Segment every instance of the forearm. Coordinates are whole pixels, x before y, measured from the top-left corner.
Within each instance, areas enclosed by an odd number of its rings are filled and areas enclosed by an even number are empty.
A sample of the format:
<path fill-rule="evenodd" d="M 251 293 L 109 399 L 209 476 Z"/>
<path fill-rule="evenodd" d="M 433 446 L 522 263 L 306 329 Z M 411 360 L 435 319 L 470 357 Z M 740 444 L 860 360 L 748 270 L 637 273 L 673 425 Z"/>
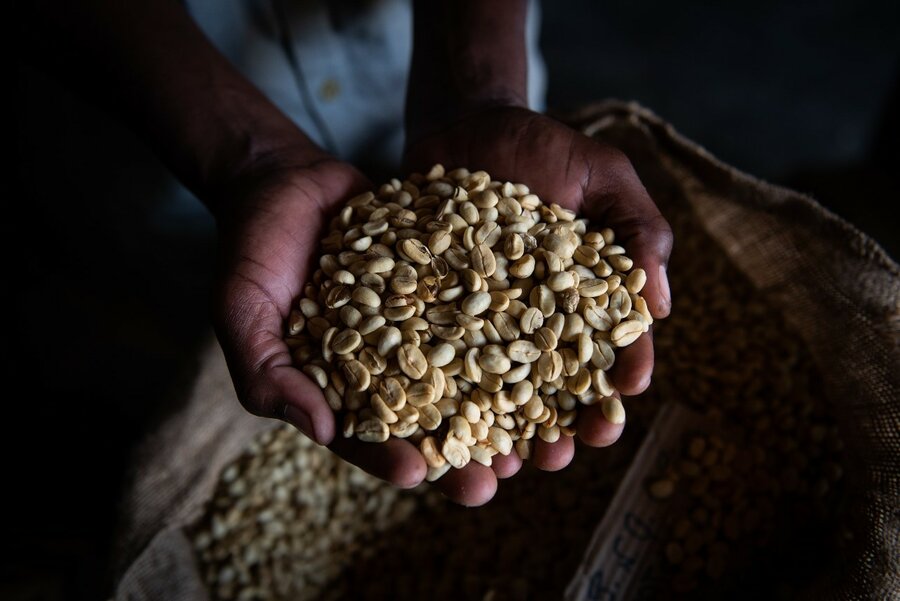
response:
<path fill-rule="evenodd" d="M 324 154 L 213 47 L 180 4 L 173 0 L 132 0 L 128 2 L 97 0 L 76 3 L 48 0 L 22 9 L 38 37 L 37 43 L 49 48 L 42 62 L 71 83 L 119 113 L 157 152 L 170 169 L 215 212 L 215 203 L 233 176 L 281 152 L 312 161 Z"/>
<path fill-rule="evenodd" d="M 408 137 L 414 140 L 468 113 L 491 106 L 527 106 L 526 0 L 415 0 L 414 5 L 414 46 L 407 97 L 406 121 Z"/>

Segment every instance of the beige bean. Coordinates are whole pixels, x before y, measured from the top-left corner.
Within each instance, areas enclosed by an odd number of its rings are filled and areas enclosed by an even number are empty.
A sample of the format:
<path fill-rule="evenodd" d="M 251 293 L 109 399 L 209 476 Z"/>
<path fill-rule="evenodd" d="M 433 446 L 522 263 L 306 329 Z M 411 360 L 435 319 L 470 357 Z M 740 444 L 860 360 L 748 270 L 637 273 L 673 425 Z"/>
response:
<path fill-rule="evenodd" d="M 431 333 L 438 338 L 449 341 L 457 340 L 462 338 L 466 331 L 463 327 L 457 326 L 453 327 L 433 325 L 430 328 Z"/>
<path fill-rule="evenodd" d="M 345 329 L 334 335 L 331 340 L 331 347 L 334 352 L 338 354 L 346 354 L 352 352 L 362 345 L 362 338 L 358 332 L 352 329 Z"/>
<path fill-rule="evenodd" d="M 607 242 L 603 249 L 600 250 L 599 253 L 601 257 L 605 258 L 616 255 L 625 255 L 625 249 L 619 245 L 615 245 L 610 242 Z"/>
<path fill-rule="evenodd" d="M 363 319 L 360 323 L 357 329 L 362 336 L 367 336 L 374 333 L 385 325 L 386 321 L 382 315 L 373 315 Z"/>
<path fill-rule="evenodd" d="M 547 351 L 556 349 L 558 342 L 557 337 L 553 330 L 548 327 L 540 327 L 534 334 L 534 343 L 537 348 L 542 351 Z"/>
<path fill-rule="evenodd" d="M 459 439 L 449 436 L 445 441 L 441 448 L 441 452 L 447 460 L 448 463 L 457 469 L 462 469 L 468 464 L 472 457 L 467 446 Z"/>
<path fill-rule="evenodd" d="M 463 417 L 458 415 L 450 418 L 449 421 L 449 427 L 451 434 L 459 440 L 465 441 L 471 438 L 471 424 Z"/>
<path fill-rule="evenodd" d="M 610 340 L 613 345 L 620 347 L 627 346 L 635 341 L 644 331 L 644 324 L 637 320 L 629 320 L 622 322 L 612 329 L 610 336 Z"/>
<path fill-rule="evenodd" d="M 593 355 L 594 349 L 593 341 L 588 333 L 582 332 L 577 339 L 577 355 L 579 363 L 584 364 L 588 363 Z"/>
<path fill-rule="evenodd" d="M 354 436 L 356 428 L 357 422 L 356 414 L 352 412 L 349 412 L 345 414 L 342 425 L 342 434 L 344 438 L 350 438 Z"/>
<path fill-rule="evenodd" d="M 601 370 L 608 371 L 613 366 L 615 359 L 615 355 L 612 347 L 605 340 L 599 339 L 595 339 L 593 343 L 593 353 L 591 357 L 591 364 L 596 368 Z"/>
<path fill-rule="evenodd" d="M 608 256 L 606 260 L 614 269 L 621 272 L 625 272 L 629 270 L 633 267 L 633 260 L 621 254 L 615 254 L 617 255 Z"/>
<path fill-rule="evenodd" d="M 380 355 L 384 357 L 387 357 L 393 353 L 402 343 L 402 337 L 401 332 L 398 328 L 390 326 L 384 329 L 377 343 L 377 350 Z"/>
<path fill-rule="evenodd" d="M 523 256 L 525 251 L 524 242 L 520 234 L 513 233 L 506 236 L 504 243 L 504 253 L 507 258 L 512 261 L 515 261 L 519 259 Z"/>
<path fill-rule="evenodd" d="M 339 311 L 339 316 L 342 322 L 349 328 L 358 329 L 363 319 L 363 317 L 361 313 L 355 306 L 348 304 L 341 307 Z"/>
<path fill-rule="evenodd" d="M 501 376 L 487 371 L 488 370 L 483 370 L 483 374 L 481 380 L 478 385 L 482 390 L 493 393 L 497 392 L 502 389 L 504 383 Z"/>
<path fill-rule="evenodd" d="M 386 404 L 391 410 L 396 411 L 403 407 L 406 402 L 406 391 L 399 381 L 395 378 L 391 377 L 383 378 L 379 386 L 379 394 Z"/>
<path fill-rule="evenodd" d="M 489 427 L 489 424 L 482 418 L 472 424 L 471 428 L 472 430 L 472 437 L 479 441 L 483 441 L 487 439 Z M 488 412 L 484 415 L 493 416 L 493 413 Z"/>
<path fill-rule="evenodd" d="M 587 245 L 581 245 L 576 248 L 573 257 L 576 262 L 587 267 L 593 267 L 599 262 L 600 256 L 597 250 Z"/>
<path fill-rule="evenodd" d="M 500 291 L 495 291 L 490 293 L 491 300 L 489 308 L 492 311 L 499 312 L 503 312 L 507 310 L 511 301 L 510 296 Z"/>
<path fill-rule="evenodd" d="M 355 293 L 355 289 L 352 293 L 348 286 L 342 285 L 338 285 L 331 289 L 327 294 L 325 302 L 326 307 L 335 309 L 346 305 L 351 299 Z"/>
<path fill-rule="evenodd" d="M 552 381 L 558 378 L 562 372 L 562 359 L 560 355 L 557 351 L 542 352 L 537 364 L 537 372 L 544 381 Z"/>
<path fill-rule="evenodd" d="M 440 411 L 442 417 L 447 418 L 454 416 L 459 412 L 460 404 L 456 399 L 445 397 L 435 403 L 435 407 Z"/>
<path fill-rule="evenodd" d="M 471 456 L 471 460 L 479 463 L 487 467 L 492 466 L 492 456 L 488 450 L 479 446 L 472 446 L 468 448 Z"/>
<path fill-rule="evenodd" d="M 625 422 L 626 417 L 624 408 L 620 400 L 614 397 L 607 397 L 602 400 L 601 405 L 601 410 L 605 418 L 612 424 L 621 424 Z"/>
<path fill-rule="evenodd" d="M 478 363 L 482 370 L 490 374 L 502 374 L 509 370 L 511 366 L 510 358 L 504 355 L 498 354 L 483 354 L 478 357 Z"/>
<path fill-rule="evenodd" d="M 633 304 L 634 308 L 643 318 L 646 324 L 649 325 L 653 323 L 653 318 L 648 308 L 646 301 L 643 297 L 637 296 L 633 300 Z"/>
<path fill-rule="evenodd" d="M 369 273 L 379 274 L 389 272 L 393 270 L 395 266 L 395 262 L 392 258 L 386 257 L 378 257 L 368 261 L 365 266 L 365 270 Z"/>
<path fill-rule="evenodd" d="M 425 459 L 427 465 L 431 468 L 440 468 L 446 464 L 446 460 L 440 452 L 438 448 L 437 441 L 434 436 L 425 436 L 419 444 L 420 451 Z"/>
<path fill-rule="evenodd" d="M 560 428 L 556 424 L 551 427 L 546 427 L 542 426 L 538 428 L 537 432 L 539 437 L 543 440 L 548 443 L 554 443 L 558 441 L 560 437 Z"/>
<path fill-rule="evenodd" d="M 370 402 L 372 408 L 375 414 L 380 420 L 389 425 L 397 422 L 399 419 L 396 413 L 388 407 L 386 402 L 383 399 L 380 394 L 376 393 L 371 395 Z"/>
<path fill-rule="evenodd" d="M 595 391 L 603 396 L 610 396 L 615 393 L 615 389 L 610 382 L 605 371 L 596 368 L 591 374 L 591 382 Z"/>
<path fill-rule="evenodd" d="M 377 307 L 381 305 L 381 299 L 375 291 L 369 288 L 363 287 L 358 287 L 352 291 L 352 300 L 359 305 L 373 307 Z"/>
<path fill-rule="evenodd" d="M 525 334 L 534 334 L 543 325 L 545 316 L 538 307 L 528 307 L 522 315 L 519 322 L 521 332 Z"/>
<path fill-rule="evenodd" d="M 569 288 L 558 293 L 557 294 L 557 304 L 565 314 L 573 314 L 578 309 L 580 298 L 578 291 L 574 288 Z"/>
<path fill-rule="evenodd" d="M 475 231 L 474 237 L 476 244 L 483 244 L 489 247 L 493 247 L 499 240 L 502 233 L 501 227 L 495 221 L 488 221 L 484 223 Z"/>
<path fill-rule="evenodd" d="M 325 389 L 328 384 L 328 377 L 325 371 L 320 367 L 312 364 L 303 365 L 302 371 L 314 381 L 320 388 Z"/>
<path fill-rule="evenodd" d="M 595 298 L 607 292 L 609 286 L 605 279 L 599 278 L 593 278 L 589 279 L 583 280 L 579 283 L 578 291 L 582 297 Z"/>
<path fill-rule="evenodd" d="M 473 270 L 483 277 L 489 277 L 493 275 L 496 270 L 497 266 L 496 260 L 492 250 L 484 243 L 476 245 L 471 251 L 470 258 Z"/>
<path fill-rule="evenodd" d="M 435 402 L 439 397 L 439 393 L 430 383 L 418 382 L 409 386 L 405 393 L 407 403 L 417 408 L 420 408 L 425 405 Z"/>
<path fill-rule="evenodd" d="M 545 408 L 540 396 L 535 395 L 523 406 L 523 413 L 527 420 L 536 421 L 543 413 Z"/>
<path fill-rule="evenodd" d="M 477 316 L 489 309 L 491 302 L 491 296 L 488 292 L 474 292 L 465 298 L 461 305 L 461 310 L 466 314 L 472 316 Z"/>
<path fill-rule="evenodd" d="M 450 232 L 446 230 L 439 230 L 432 233 L 428 242 L 428 247 L 433 255 L 440 255 L 448 249 L 452 241 L 452 237 Z"/>
<path fill-rule="evenodd" d="M 476 384 L 481 381 L 482 375 L 482 369 L 480 366 L 478 361 L 480 353 L 479 349 L 477 348 L 470 348 L 466 353 L 464 360 L 464 372 L 467 378 L 472 382 Z"/>
<path fill-rule="evenodd" d="M 350 390 L 363 391 L 367 389 L 371 381 L 371 375 L 360 361 L 352 359 L 343 363 L 342 368 L 343 375 Z"/>
<path fill-rule="evenodd" d="M 592 385 L 591 373 L 587 368 L 582 368 L 573 376 L 569 377 L 566 383 L 566 389 L 574 395 L 583 395 Z"/>
<path fill-rule="evenodd" d="M 289 316 L 288 323 L 288 335 L 293 336 L 301 333 L 305 327 L 306 319 L 304 315 L 298 310 L 292 310 Z"/>
<path fill-rule="evenodd" d="M 520 438 L 514 443 L 515 450 L 517 454 L 523 461 L 528 460 L 531 456 L 532 448 L 532 444 L 530 440 L 524 438 Z"/>
<path fill-rule="evenodd" d="M 519 363 L 532 363 L 538 360 L 541 356 L 541 351 L 533 342 L 526 340 L 517 340 L 512 342 L 507 346 L 506 351 L 509 358 Z"/>
<path fill-rule="evenodd" d="M 509 384 L 515 384 L 531 376 L 532 364 L 527 362 L 520 365 L 511 367 L 511 369 L 502 375 L 503 382 Z"/>
<path fill-rule="evenodd" d="M 559 351 L 563 361 L 563 375 L 568 376 L 575 375 L 582 366 L 575 349 L 569 348 L 561 348 Z"/>
<path fill-rule="evenodd" d="M 466 400 L 460 406 L 460 414 L 468 421 L 472 424 L 476 423 L 481 417 L 481 412 L 476 404 L 470 400 Z"/>
<path fill-rule="evenodd" d="M 415 380 L 421 379 L 428 365 L 425 356 L 419 348 L 411 344 L 404 344 L 399 347 L 397 355 L 399 365 L 404 374 Z"/>
<path fill-rule="evenodd" d="M 442 421 L 442 416 L 439 410 L 432 404 L 427 404 L 418 408 L 419 412 L 419 417 L 417 421 L 420 427 L 427 431 L 434 431 L 439 427 Z"/>
<path fill-rule="evenodd" d="M 456 349 L 448 343 L 441 343 L 431 349 L 426 357 L 429 364 L 435 367 L 442 367 L 448 365 L 455 357 Z"/>
<path fill-rule="evenodd" d="M 417 423 L 419 416 L 419 409 L 408 403 L 394 413 L 397 414 L 399 422 L 403 422 L 409 424 Z"/>
<path fill-rule="evenodd" d="M 357 424 L 355 430 L 356 435 L 362 442 L 384 442 L 389 438 L 390 432 L 387 424 L 381 420 L 376 418 L 370 418 Z"/>
<path fill-rule="evenodd" d="M 588 245 L 592 248 L 598 251 L 604 247 L 606 243 L 603 236 L 600 232 L 587 232 L 583 237 L 584 244 Z"/>
<path fill-rule="evenodd" d="M 585 311 L 584 316 L 584 320 L 589 325 L 595 329 L 602 332 L 611 330 L 613 325 L 612 320 L 606 310 L 601 308 L 598 306 L 590 306 Z"/>
<path fill-rule="evenodd" d="M 643 288 L 646 283 L 647 278 L 646 273 L 643 269 L 637 268 L 629 273 L 625 281 L 625 285 L 628 291 L 633 294 L 638 294 Z"/>
<path fill-rule="evenodd" d="M 572 272 L 566 271 L 554 273 L 547 279 L 547 287 L 554 292 L 559 292 L 574 287 L 575 281 Z"/>
<path fill-rule="evenodd" d="M 490 427 L 488 431 L 488 439 L 492 447 L 496 449 L 502 455 L 508 455 L 512 450 L 513 442 L 509 434 L 506 430 L 496 427 Z"/>
<path fill-rule="evenodd" d="M 501 338 L 507 342 L 511 342 L 519 338 L 521 333 L 518 322 L 510 315 L 506 313 L 495 313 L 492 319 L 492 322 Z"/>
<path fill-rule="evenodd" d="M 534 273 L 536 262 L 533 256 L 529 254 L 526 254 L 512 263 L 508 269 L 510 275 L 517 278 L 528 278 Z"/>
<path fill-rule="evenodd" d="M 397 248 L 402 258 L 421 265 L 429 265 L 432 257 L 431 253 L 427 246 L 419 240 L 415 238 L 408 238 L 403 240 L 398 244 Z"/>
<path fill-rule="evenodd" d="M 391 435 L 397 438 L 409 438 L 416 434 L 420 429 L 418 423 L 414 422 L 407 422 L 402 420 L 389 426 L 389 430 Z"/>

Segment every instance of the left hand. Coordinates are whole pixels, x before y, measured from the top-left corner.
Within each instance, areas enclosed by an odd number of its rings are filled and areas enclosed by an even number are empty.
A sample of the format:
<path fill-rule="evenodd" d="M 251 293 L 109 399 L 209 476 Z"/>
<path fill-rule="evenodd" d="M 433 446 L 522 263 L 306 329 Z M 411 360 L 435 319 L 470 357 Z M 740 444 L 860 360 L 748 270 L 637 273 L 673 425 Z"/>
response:
<path fill-rule="evenodd" d="M 647 282 L 642 293 L 654 318 L 667 317 L 672 304 L 665 270 L 673 242 L 671 229 L 648 194 L 627 157 L 615 148 L 599 143 L 548 117 L 519 107 L 493 107 L 473 112 L 432 133 L 407 141 L 406 166 L 409 171 L 425 172 L 435 163 L 442 163 L 448 170 L 459 167 L 487 171 L 494 179 L 524 183 L 547 204 L 554 202 L 584 215 L 599 227 L 611 227 L 635 264 L 647 272 Z M 473 462 L 461 470 L 450 470 L 437 484 L 449 498 L 466 505 L 481 505 L 496 493 L 497 479 L 511 476 L 520 469 L 522 462 L 514 452 L 508 456 L 496 455 L 491 469 Z M 624 396 L 637 394 L 648 388 L 654 363 L 652 331 L 619 352 L 611 375 L 616 387 Z M 619 438 L 625 424 L 614 424 L 605 419 L 599 404 L 580 408 L 577 429 L 578 437 L 589 446 L 607 447 Z M 533 458 L 536 467 L 551 471 L 563 469 L 574 456 L 574 438 L 564 436 L 551 445 L 537 438 Z"/>

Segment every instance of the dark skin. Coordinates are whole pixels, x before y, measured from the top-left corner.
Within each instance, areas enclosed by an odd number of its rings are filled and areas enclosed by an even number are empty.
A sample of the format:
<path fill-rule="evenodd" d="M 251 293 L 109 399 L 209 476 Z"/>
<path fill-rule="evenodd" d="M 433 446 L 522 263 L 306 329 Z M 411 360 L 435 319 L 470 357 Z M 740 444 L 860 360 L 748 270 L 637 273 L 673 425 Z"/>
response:
<path fill-rule="evenodd" d="M 172 0 L 142 0 L 124 4 L 97 0 L 74 6 L 51 1 L 19 8 L 76 52 L 48 55 L 46 64 L 61 74 L 78 73 L 72 83 L 103 98 L 152 145 L 176 175 L 209 207 L 219 225 L 220 269 L 212 317 L 240 402 L 253 414 L 289 421 L 307 435 L 367 471 L 400 487 L 413 487 L 423 481 L 427 467 L 415 446 L 397 438 L 376 446 L 336 435 L 335 419 L 320 390 L 294 364 L 283 338 L 286 318 L 303 289 L 329 217 L 348 197 L 373 186 L 357 169 L 320 149 L 211 47 L 180 5 Z M 415 2 L 414 50 L 407 101 L 407 169 L 426 170 L 434 163 L 487 170 L 496 179 L 525 182 L 541 197 L 581 212 L 595 222 L 613 228 L 631 256 L 649 274 L 644 294 L 654 318 L 668 315 L 670 303 L 664 269 L 672 244 L 671 232 L 624 155 L 526 107 L 525 3 L 519 0 Z M 474 462 L 462 470 L 451 470 L 436 485 L 453 501 L 466 505 L 482 505 L 495 494 L 499 480 L 518 472 L 522 463 L 514 453 L 496 457 L 490 469 Z M 623 395 L 638 394 L 648 386 L 653 366 L 652 338 L 647 334 L 619 354 L 612 379 Z M 614 443 L 624 427 L 607 421 L 597 405 L 580 412 L 576 432 L 583 442 L 596 448 Z M 532 463 L 543 470 L 562 470 L 574 456 L 574 439 L 564 436 L 554 445 L 537 440 Z"/>

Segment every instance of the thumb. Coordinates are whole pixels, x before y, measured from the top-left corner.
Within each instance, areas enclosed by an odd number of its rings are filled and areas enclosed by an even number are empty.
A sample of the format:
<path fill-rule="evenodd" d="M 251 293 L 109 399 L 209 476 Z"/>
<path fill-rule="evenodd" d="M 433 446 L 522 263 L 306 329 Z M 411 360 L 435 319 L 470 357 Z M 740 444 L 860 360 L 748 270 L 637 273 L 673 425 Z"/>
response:
<path fill-rule="evenodd" d="M 625 248 L 627 256 L 633 260 L 635 268 L 643 268 L 648 279 L 641 293 L 647 302 L 651 315 L 655 318 L 667 317 L 671 309 L 671 295 L 666 271 L 673 244 L 673 236 L 671 228 L 649 195 L 627 158 L 622 153 L 612 155 L 612 160 L 605 160 L 603 166 L 593 169 L 585 190 L 583 211 L 591 220 L 611 228 L 615 233 L 615 244 Z"/>
<path fill-rule="evenodd" d="M 248 411 L 256 415 L 281 419 L 292 424 L 317 443 L 330 444 L 335 432 L 334 416 L 319 386 L 294 367 L 290 350 L 283 339 L 282 332 L 289 307 L 282 308 L 263 291 L 252 284 L 231 280 L 224 284 L 216 317 L 216 333 L 224 352 L 228 366 L 239 400 Z"/>

